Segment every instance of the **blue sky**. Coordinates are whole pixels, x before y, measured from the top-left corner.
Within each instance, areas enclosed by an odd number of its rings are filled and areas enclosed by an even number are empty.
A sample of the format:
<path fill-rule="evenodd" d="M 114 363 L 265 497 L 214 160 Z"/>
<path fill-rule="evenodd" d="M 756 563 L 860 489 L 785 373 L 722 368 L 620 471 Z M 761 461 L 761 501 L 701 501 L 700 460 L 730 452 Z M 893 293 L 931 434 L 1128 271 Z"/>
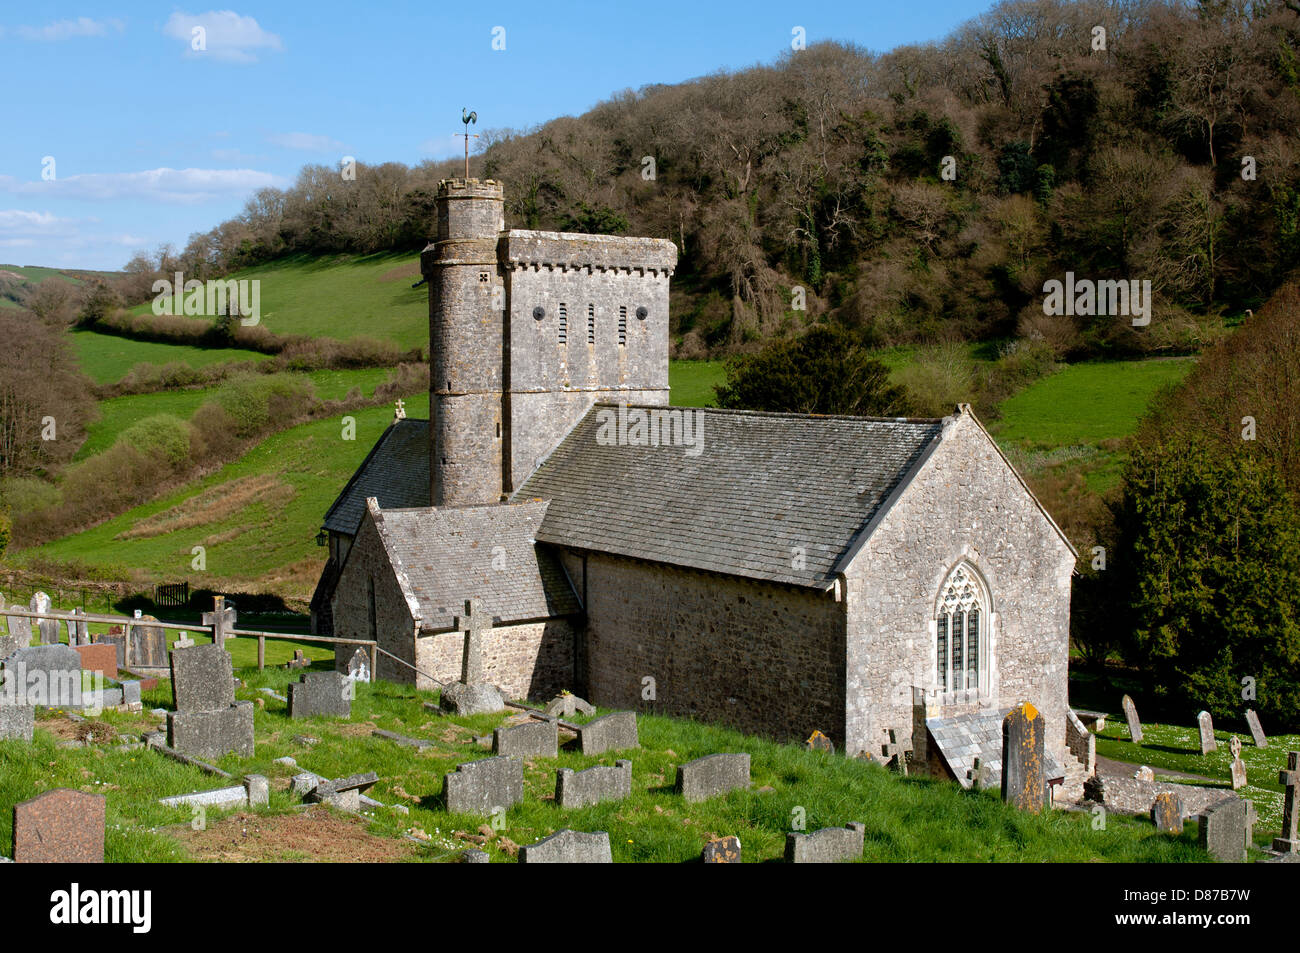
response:
<path fill-rule="evenodd" d="M 242 4 L 230 9 L 144 3 L 0 6 L 0 88 L 7 90 L 0 144 L 0 263 L 116 270 L 136 251 L 170 242 L 181 248 L 190 236 L 238 213 L 248 195 L 263 185 L 288 186 L 304 163 L 336 164 L 347 154 L 366 162 L 400 161 L 407 164 L 456 154 L 461 106 L 478 111 L 480 128 L 528 127 L 560 115 L 578 114 L 619 91 L 772 61 L 790 47 L 793 28 L 803 26 L 809 43 L 836 38 L 879 51 L 940 38 L 990 5 L 989 0 L 929 0 L 923 5 L 889 3 L 689 2 L 443 3 L 319 2 Z M 492 49 L 496 27 L 504 28 L 504 50 Z M 206 49 L 193 50 L 195 27 L 202 28 Z"/>

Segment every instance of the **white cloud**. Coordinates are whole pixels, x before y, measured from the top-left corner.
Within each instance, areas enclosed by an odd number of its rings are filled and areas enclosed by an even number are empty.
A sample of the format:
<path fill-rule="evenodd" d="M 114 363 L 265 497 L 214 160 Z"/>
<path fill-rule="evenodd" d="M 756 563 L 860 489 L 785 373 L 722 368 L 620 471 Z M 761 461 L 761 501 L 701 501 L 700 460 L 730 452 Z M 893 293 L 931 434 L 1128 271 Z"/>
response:
<path fill-rule="evenodd" d="M 121 20 L 98 21 L 87 17 L 80 17 L 74 20 L 70 19 L 59 20 L 42 27 L 21 26 L 16 30 L 23 39 L 42 41 L 60 41 L 75 37 L 84 37 L 105 36 L 110 30 L 119 33 L 125 28 Z"/>
<path fill-rule="evenodd" d="M 21 194 L 37 194 L 49 197 L 96 200 L 139 199 L 178 204 L 196 204 L 219 198 L 246 193 L 260 188 L 287 184 L 280 178 L 270 173 L 249 169 L 181 169 L 159 168 L 139 172 L 86 174 L 61 177 L 54 181 L 20 182 L 8 176 L 0 176 L 0 190 Z"/>
<path fill-rule="evenodd" d="M 18 232 L 26 234 L 46 232 L 62 224 L 69 224 L 74 220 L 61 218 L 47 212 L 37 212 L 15 209 L 0 209 L 0 232 Z"/>
<path fill-rule="evenodd" d="M 249 63 L 256 61 L 255 51 L 284 49 L 280 37 L 263 29 L 253 17 L 240 15 L 228 9 L 197 14 L 173 13 L 163 28 L 165 34 L 184 43 L 187 56 L 207 56 L 228 62 Z M 193 49 L 197 30 L 201 30 L 205 48 L 200 50 Z"/>
<path fill-rule="evenodd" d="M 333 152 L 346 148 L 341 142 L 324 135 L 318 135 L 300 132 L 272 134 L 266 137 L 268 142 L 285 148 L 315 152 Z"/>

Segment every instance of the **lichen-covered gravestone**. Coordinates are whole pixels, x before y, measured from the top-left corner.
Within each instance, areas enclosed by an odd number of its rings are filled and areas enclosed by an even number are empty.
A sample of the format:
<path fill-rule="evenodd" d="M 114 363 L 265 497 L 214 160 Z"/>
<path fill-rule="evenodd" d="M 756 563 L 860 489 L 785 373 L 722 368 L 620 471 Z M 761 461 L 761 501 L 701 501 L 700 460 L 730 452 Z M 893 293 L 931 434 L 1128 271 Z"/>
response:
<path fill-rule="evenodd" d="M 1219 861 L 1239 863 L 1245 859 L 1245 832 L 1247 824 L 1246 803 L 1239 798 L 1233 797 L 1211 807 L 1200 817 L 1199 844 Z"/>
<path fill-rule="evenodd" d="M 1126 693 L 1122 699 L 1122 706 L 1131 739 L 1135 743 L 1141 743 L 1143 739 L 1142 726 L 1134 702 Z"/>
<path fill-rule="evenodd" d="M 83 705 L 81 657 L 75 649 L 62 644 L 32 646 L 18 650 L 7 659 L 5 665 L 6 686 L 9 679 L 13 679 L 13 690 L 22 704 L 67 708 L 79 708 Z"/>
<path fill-rule="evenodd" d="M 1201 754 L 1204 755 L 1217 750 L 1217 742 L 1215 738 L 1211 714 L 1203 710 L 1197 714 Z"/>
<path fill-rule="evenodd" d="M 354 652 L 347 666 L 347 677 L 355 682 L 369 683 L 371 679 L 369 656 L 359 647 Z"/>
<path fill-rule="evenodd" d="M 571 769 L 558 769 L 556 775 L 555 802 L 563 809 L 574 809 L 610 800 L 622 800 L 630 795 L 632 761 L 620 760 L 613 766 L 598 765 L 582 771 L 575 771 Z"/>
<path fill-rule="evenodd" d="M 852 822 L 843 827 L 821 829 L 809 834 L 787 832 L 785 859 L 787 863 L 831 863 L 860 858 L 863 850 L 865 825 Z"/>
<path fill-rule="evenodd" d="M 835 750 L 834 745 L 830 738 L 818 729 L 815 729 L 804 743 L 804 747 L 809 750 L 815 750 L 833 754 Z"/>
<path fill-rule="evenodd" d="M 126 652 L 129 667 L 143 669 L 156 669 L 168 667 L 168 653 L 166 631 L 162 625 L 137 625 L 131 625 Z M 141 621 L 155 623 L 159 621 L 151 616 L 142 616 Z"/>
<path fill-rule="evenodd" d="M 676 792 L 681 795 L 689 802 L 696 802 L 727 793 L 732 790 L 749 788 L 750 780 L 750 755 L 746 753 L 720 753 L 702 757 L 677 767 Z"/>
<path fill-rule="evenodd" d="M 104 862 L 105 796 L 68 789 L 55 789 L 13 806 L 14 861 L 18 863 L 100 863 Z"/>
<path fill-rule="evenodd" d="M 1254 743 L 1257 748 L 1268 748 L 1268 740 L 1263 730 L 1257 714 L 1254 710 L 1247 710 L 1245 714 L 1245 719 L 1251 732 Z"/>
<path fill-rule="evenodd" d="M 171 653 L 172 688 L 176 711 L 167 714 L 168 743 L 173 749 L 198 758 L 218 758 L 230 752 L 249 758 L 254 754 L 253 705 L 251 701 L 235 702 L 233 668 L 229 654 L 219 646 L 212 644 L 176 650 Z"/>
<path fill-rule="evenodd" d="M 594 755 L 610 751 L 625 750 L 639 747 L 638 733 L 635 713 L 628 711 L 611 713 L 595 719 L 580 727 L 579 736 L 580 751 L 585 755 Z"/>
<path fill-rule="evenodd" d="M 1300 752 L 1291 751 L 1287 757 L 1287 768 L 1279 772 L 1279 781 L 1285 788 L 1281 836 L 1273 840 L 1273 850 L 1284 853 L 1300 853 L 1300 841 L 1297 837 L 1298 809 L 1297 797 L 1300 790 Z"/>
<path fill-rule="evenodd" d="M 458 765 L 456 771 L 444 776 L 444 794 L 448 812 L 488 816 L 498 809 L 506 809 L 523 800 L 523 765 L 521 760 L 508 757 L 495 757 Z"/>
<path fill-rule="evenodd" d="M 1012 709 L 1003 721 L 1003 745 L 1001 794 L 1004 801 L 1020 809 L 1036 813 L 1042 810 L 1046 802 L 1044 718 L 1031 703 L 1025 702 Z"/>
<path fill-rule="evenodd" d="M 601 831 L 587 833 L 564 829 L 532 845 L 522 846 L 519 851 L 519 863 L 613 863 L 608 833 Z"/>
<path fill-rule="evenodd" d="M 701 859 L 702 863 L 742 863 L 742 849 L 740 839 L 734 834 L 709 841 L 702 850 Z"/>
<path fill-rule="evenodd" d="M 40 643 L 45 644 L 59 644 L 59 621 L 54 619 L 41 619 L 36 622 L 40 633 Z M 36 592 L 30 602 L 29 607 L 32 612 L 43 613 L 48 613 L 52 611 L 52 600 L 45 592 Z"/>
<path fill-rule="evenodd" d="M 288 713 L 291 718 L 319 716 L 339 718 L 350 718 L 354 684 L 348 677 L 336 672 L 316 672 L 302 675 L 299 682 L 288 684 Z"/>
<path fill-rule="evenodd" d="M 31 705 L 18 704 L 5 692 L 0 692 L 0 740 L 19 740 L 30 742 L 33 738 L 35 707 Z"/>
<path fill-rule="evenodd" d="M 534 721 L 527 723 L 499 728 L 494 731 L 493 740 L 493 753 L 503 756 L 524 757 L 556 757 L 558 746 L 558 729 L 554 721 Z"/>
<path fill-rule="evenodd" d="M 1247 778 L 1245 766 L 1240 756 L 1242 746 L 1239 738 L 1234 734 L 1230 741 L 1230 749 L 1232 756 L 1230 771 L 1231 784 L 1234 791 L 1239 790 L 1246 786 Z"/>
<path fill-rule="evenodd" d="M 493 624 L 477 600 L 466 600 L 463 615 L 457 618 L 457 629 L 464 633 L 461 680 L 443 688 L 439 703 L 443 710 L 462 715 L 495 713 L 505 709 L 504 701 L 495 687 L 483 681 L 483 643 Z"/>
<path fill-rule="evenodd" d="M 1152 809 L 1152 819 L 1157 830 L 1167 833 L 1176 834 L 1181 834 L 1183 829 L 1183 809 L 1181 800 L 1176 793 L 1166 791 L 1158 793 L 1155 798 Z"/>

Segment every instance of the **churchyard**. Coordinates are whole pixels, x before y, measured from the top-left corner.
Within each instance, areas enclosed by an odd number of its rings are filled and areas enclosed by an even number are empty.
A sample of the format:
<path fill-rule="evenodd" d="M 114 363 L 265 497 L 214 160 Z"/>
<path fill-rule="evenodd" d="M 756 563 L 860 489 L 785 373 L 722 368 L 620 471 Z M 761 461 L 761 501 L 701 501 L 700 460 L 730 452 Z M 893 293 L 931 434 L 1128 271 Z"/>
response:
<path fill-rule="evenodd" d="M 333 716 L 290 717 L 290 704 L 320 704 L 320 688 L 340 684 L 321 647 L 309 645 L 295 664 L 284 641 L 258 671 L 255 639 L 227 639 L 238 681 L 232 694 L 220 689 L 221 650 L 198 634 L 198 653 L 171 645 L 200 682 L 181 687 L 182 708 L 251 713 L 253 750 L 247 754 L 204 752 L 206 766 L 182 761 L 143 743 L 183 746 L 167 729 L 187 715 L 175 712 L 172 685 L 166 677 L 142 692 L 140 710 L 84 715 L 62 708 L 38 709 L 32 740 L 0 740 L 0 804 L 8 808 L 63 787 L 105 798 L 104 858 L 111 862 L 210 860 L 359 860 L 457 862 L 476 849 L 493 862 L 518 862 L 524 849 L 564 830 L 607 833 L 610 858 L 621 863 L 694 861 L 716 839 L 737 835 L 744 862 L 836 857 L 878 861 L 1204 861 L 1194 821 L 1178 835 L 1157 833 L 1149 819 L 1111 814 L 1099 828 L 1094 812 L 1016 810 L 991 789 L 967 791 L 950 782 L 899 776 L 880 764 L 743 735 L 727 728 L 644 713 L 635 716 L 638 746 L 585 754 L 599 736 L 579 738 L 564 726 L 582 730 L 609 711 L 562 711 L 558 727 L 514 708 L 496 714 L 452 715 L 438 709 L 439 694 L 384 682 L 357 682 L 350 705 L 330 700 Z M 531 862 L 556 849 L 600 855 L 605 848 L 567 835 L 535 850 Z M 204 807 L 159 801 L 198 792 L 220 792 Z M 481 768 L 515 781 L 501 791 L 483 790 Z M 0 846 L 12 843 L 13 810 L 0 811 Z M 465 791 L 486 800 L 468 813 L 453 813 Z M 626 744 L 630 717 L 625 722 L 615 744 Z M 719 842 L 707 850 L 725 855 L 732 845 Z M 448 774 L 470 778 L 447 787 Z"/>

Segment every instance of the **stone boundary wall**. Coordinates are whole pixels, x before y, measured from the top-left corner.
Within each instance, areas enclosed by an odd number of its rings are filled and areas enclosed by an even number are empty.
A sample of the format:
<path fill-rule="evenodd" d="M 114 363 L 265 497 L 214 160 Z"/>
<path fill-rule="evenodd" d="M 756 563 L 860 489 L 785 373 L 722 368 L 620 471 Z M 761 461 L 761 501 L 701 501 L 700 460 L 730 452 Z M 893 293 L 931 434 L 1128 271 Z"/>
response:
<path fill-rule="evenodd" d="M 1224 788 L 1204 787 L 1167 782 L 1158 782 L 1104 775 L 1097 775 L 1085 783 L 1085 799 L 1102 804 L 1107 810 L 1134 815 L 1150 815 L 1157 794 L 1169 792 L 1177 795 L 1181 801 L 1184 819 L 1194 817 L 1202 813 L 1212 805 L 1239 797 L 1233 791 Z"/>

